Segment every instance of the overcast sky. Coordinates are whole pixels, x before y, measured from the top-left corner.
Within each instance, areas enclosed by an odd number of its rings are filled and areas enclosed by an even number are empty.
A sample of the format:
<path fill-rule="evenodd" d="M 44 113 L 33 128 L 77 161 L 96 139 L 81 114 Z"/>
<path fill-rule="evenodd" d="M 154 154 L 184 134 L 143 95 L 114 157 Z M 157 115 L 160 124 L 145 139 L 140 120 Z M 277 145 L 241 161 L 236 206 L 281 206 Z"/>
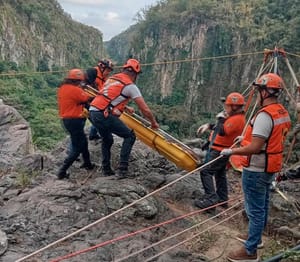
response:
<path fill-rule="evenodd" d="M 84 24 L 92 26 L 98 29 L 103 33 L 103 37 L 104 41 L 108 41 L 114 36 L 120 33 L 125 30 L 131 25 L 135 23 L 134 19 L 136 14 L 142 9 L 151 6 L 158 2 L 158 0 L 58 0 L 58 1 L 66 13 L 70 14 L 74 20 L 78 21 Z"/>

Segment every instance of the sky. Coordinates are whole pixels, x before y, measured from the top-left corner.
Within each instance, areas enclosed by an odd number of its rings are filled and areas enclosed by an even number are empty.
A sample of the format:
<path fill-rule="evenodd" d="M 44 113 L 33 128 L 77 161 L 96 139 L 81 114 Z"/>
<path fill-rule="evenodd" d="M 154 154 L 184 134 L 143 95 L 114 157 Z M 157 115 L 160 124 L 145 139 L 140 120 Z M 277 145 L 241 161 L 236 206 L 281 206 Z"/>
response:
<path fill-rule="evenodd" d="M 103 40 L 106 41 L 110 40 L 113 37 L 127 29 L 131 25 L 136 23 L 134 19 L 137 13 L 141 10 L 155 4 L 159 0 L 58 0 L 58 1 L 66 13 L 70 14 L 73 19 L 87 25 L 92 26 L 100 30 L 103 34 Z"/>

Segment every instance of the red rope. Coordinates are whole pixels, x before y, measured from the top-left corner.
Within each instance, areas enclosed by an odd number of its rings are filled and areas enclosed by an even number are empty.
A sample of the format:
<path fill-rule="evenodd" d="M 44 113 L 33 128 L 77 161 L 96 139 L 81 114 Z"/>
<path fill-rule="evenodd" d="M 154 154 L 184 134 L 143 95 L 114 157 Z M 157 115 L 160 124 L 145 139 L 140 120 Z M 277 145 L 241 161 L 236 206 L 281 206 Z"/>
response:
<path fill-rule="evenodd" d="M 91 247 L 74 252 L 61 257 L 56 258 L 50 261 L 51 262 L 57 262 L 76 256 L 93 250 L 104 246 L 136 235 L 149 230 L 165 225 L 169 224 L 181 219 L 201 213 L 210 209 L 221 205 L 225 203 L 227 203 L 238 200 L 241 198 L 239 197 L 234 199 L 233 199 L 219 203 L 215 205 L 186 214 L 154 225 L 147 227 L 131 233 L 126 234 L 110 240 L 103 242 Z"/>

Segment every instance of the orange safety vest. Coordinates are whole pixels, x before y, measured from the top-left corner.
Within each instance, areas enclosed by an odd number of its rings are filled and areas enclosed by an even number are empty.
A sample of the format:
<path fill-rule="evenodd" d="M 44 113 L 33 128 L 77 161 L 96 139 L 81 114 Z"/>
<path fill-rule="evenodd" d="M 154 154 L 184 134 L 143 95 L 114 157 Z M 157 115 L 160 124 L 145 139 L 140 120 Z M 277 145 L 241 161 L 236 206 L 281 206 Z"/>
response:
<path fill-rule="evenodd" d="M 243 113 L 239 113 L 241 114 L 236 114 L 232 116 L 229 116 L 225 121 L 223 125 L 225 134 L 224 136 L 217 134 L 215 138 L 211 147 L 214 150 L 220 151 L 225 148 L 228 148 L 232 146 L 236 137 L 241 135 L 246 122 L 245 117 Z"/>
<path fill-rule="evenodd" d="M 282 166 L 283 156 L 284 142 L 287 134 L 291 127 L 291 123 L 289 115 L 286 109 L 280 104 L 277 103 L 268 105 L 259 110 L 254 118 L 254 121 L 258 113 L 264 112 L 270 115 L 272 119 L 273 123 L 273 127 L 271 133 L 269 137 L 266 141 L 266 149 L 261 152 L 265 154 L 266 158 L 265 168 L 265 172 L 271 173 L 275 173 L 281 171 Z M 247 128 L 244 139 L 240 145 L 245 146 L 251 143 L 253 126 L 251 123 Z M 245 166 L 249 166 L 251 159 L 251 155 L 246 157 L 247 161 Z"/>
<path fill-rule="evenodd" d="M 93 67 L 96 69 L 97 73 L 96 77 L 95 82 L 99 91 L 101 90 L 106 80 L 103 75 L 103 74 L 98 66 L 95 66 L 97 67 Z"/>
<path fill-rule="evenodd" d="M 91 106 L 95 107 L 100 110 L 104 110 L 108 108 L 111 110 L 113 109 L 117 109 L 123 112 L 130 98 L 122 94 L 122 91 L 124 87 L 128 85 L 133 83 L 133 82 L 128 75 L 123 73 L 119 73 L 119 74 L 112 75 L 114 76 L 108 78 L 103 87 L 99 92 L 99 96 L 98 94 L 93 101 L 92 100 Z M 121 96 L 125 98 L 122 102 L 116 105 L 112 105 L 112 103 L 117 97 Z"/>
<path fill-rule="evenodd" d="M 58 90 L 57 94 L 57 98 L 59 111 L 59 116 L 62 118 L 86 118 L 82 115 L 83 111 L 84 105 L 88 101 L 90 97 L 79 87 L 75 85 L 69 84 L 63 84 Z"/>

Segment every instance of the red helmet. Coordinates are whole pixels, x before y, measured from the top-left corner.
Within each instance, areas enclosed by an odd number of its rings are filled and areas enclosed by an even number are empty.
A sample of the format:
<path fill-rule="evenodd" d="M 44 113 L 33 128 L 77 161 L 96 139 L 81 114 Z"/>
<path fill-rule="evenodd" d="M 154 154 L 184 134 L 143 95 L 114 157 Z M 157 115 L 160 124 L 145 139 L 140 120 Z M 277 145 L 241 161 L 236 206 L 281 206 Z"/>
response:
<path fill-rule="evenodd" d="M 257 80 L 257 82 L 253 85 L 264 88 L 278 89 L 282 89 L 283 87 L 283 81 L 281 77 L 276 74 L 272 73 L 268 73 L 263 75 Z"/>
<path fill-rule="evenodd" d="M 102 59 L 104 60 L 100 60 L 98 64 L 98 66 L 99 66 L 104 69 L 109 68 L 107 69 L 113 70 L 114 65 L 113 64 L 110 60 L 106 59 Z"/>
<path fill-rule="evenodd" d="M 68 73 L 66 78 L 68 79 L 75 80 L 85 80 L 85 76 L 83 71 L 80 69 L 71 69 Z"/>
<path fill-rule="evenodd" d="M 139 61 L 135 59 L 128 59 L 126 63 L 123 65 L 123 69 L 127 68 L 131 68 L 133 71 L 137 73 L 137 74 L 142 72 L 141 69 L 141 67 Z"/>
<path fill-rule="evenodd" d="M 234 93 L 230 93 L 227 97 L 225 101 L 225 105 L 237 105 L 241 106 L 245 104 L 244 98 L 241 94 L 237 92 L 232 92 Z"/>

